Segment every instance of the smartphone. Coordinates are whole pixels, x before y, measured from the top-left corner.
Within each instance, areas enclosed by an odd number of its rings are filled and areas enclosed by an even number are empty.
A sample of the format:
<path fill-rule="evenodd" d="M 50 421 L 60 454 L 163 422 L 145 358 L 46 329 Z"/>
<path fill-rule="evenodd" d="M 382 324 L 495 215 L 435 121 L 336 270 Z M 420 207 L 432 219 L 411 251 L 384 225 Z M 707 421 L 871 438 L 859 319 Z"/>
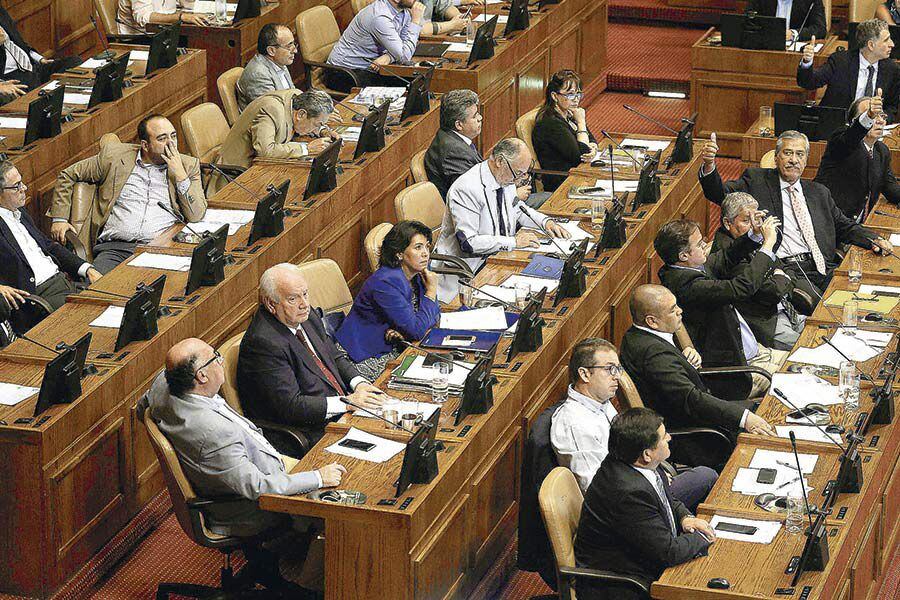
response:
<path fill-rule="evenodd" d="M 375 447 L 375 444 L 352 439 L 346 439 L 338 443 L 338 445 L 344 447 L 365 452 L 370 450 Z"/>
<path fill-rule="evenodd" d="M 754 526 L 750 526 L 727 522 L 720 522 L 714 527 L 717 530 L 746 535 L 754 535 L 758 530 L 758 528 Z"/>
<path fill-rule="evenodd" d="M 605 191 L 605 188 L 600 186 L 595 186 L 597 187 L 586 187 L 581 189 L 580 192 L 584 194 L 594 193 L 601 192 Z"/>
<path fill-rule="evenodd" d="M 757 483 L 766 484 L 774 484 L 777 474 L 777 470 L 770 468 L 760 468 L 756 479 Z"/>
<path fill-rule="evenodd" d="M 814 408 L 807 407 L 794 411 L 788 414 L 787 417 L 791 419 L 803 419 L 806 417 L 814 417 L 818 415 L 822 414 L 822 411 Z"/>

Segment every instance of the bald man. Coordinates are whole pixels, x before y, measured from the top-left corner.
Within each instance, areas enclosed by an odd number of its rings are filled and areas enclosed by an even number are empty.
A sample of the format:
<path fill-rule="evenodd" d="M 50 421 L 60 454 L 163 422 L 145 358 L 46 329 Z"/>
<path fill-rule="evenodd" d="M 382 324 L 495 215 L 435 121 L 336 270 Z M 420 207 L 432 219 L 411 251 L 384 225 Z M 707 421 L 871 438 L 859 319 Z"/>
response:
<path fill-rule="evenodd" d="M 712 395 L 698 372 L 701 362 L 700 356 L 691 348 L 680 352 L 674 341 L 674 333 L 682 326 L 682 311 L 672 293 L 662 285 L 640 285 L 632 294 L 629 306 L 633 323 L 623 337 L 620 356 L 622 364 L 634 382 L 644 404 L 662 414 L 671 428 L 698 426 L 716 427 L 734 435 L 742 429 L 754 434 L 775 435 L 774 427 L 752 412 L 754 405 L 748 401 L 728 401 Z"/>
<path fill-rule="evenodd" d="M 307 428 L 310 442 L 314 443 L 321 437 L 326 421 L 360 407 L 377 409 L 387 396 L 363 378 L 349 357 L 338 349 L 331 337 L 327 334 L 319 311 L 313 310 L 309 302 L 309 286 L 297 265 L 283 263 L 269 268 L 260 279 L 260 305 L 241 342 L 237 368 L 237 385 L 246 415 L 252 419 L 260 419 Z M 284 453 L 296 455 L 297 449 L 289 442 L 269 433 L 271 442 Z"/>

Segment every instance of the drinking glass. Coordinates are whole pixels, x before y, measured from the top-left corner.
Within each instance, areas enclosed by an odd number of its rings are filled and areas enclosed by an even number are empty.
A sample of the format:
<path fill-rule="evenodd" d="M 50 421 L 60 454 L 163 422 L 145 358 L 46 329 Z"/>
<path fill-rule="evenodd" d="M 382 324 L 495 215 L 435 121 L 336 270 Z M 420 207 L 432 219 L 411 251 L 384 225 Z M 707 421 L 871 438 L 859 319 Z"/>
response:
<path fill-rule="evenodd" d="M 858 411 L 859 407 L 860 379 L 860 374 L 853 362 L 845 361 L 840 363 L 839 376 L 839 395 L 843 400 L 845 413 Z"/>
<path fill-rule="evenodd" d="M 848 281 L 852 284 L 860 284 L 862 277 L 862 258 L 861 253 L 854 251 L 850 251 L 849 261 Z"/>
<path fill-rule="evenodd" d="M 788 533 L 794 534 L 798 534 L 802 531 L 803 519 L 803 512 L 804 501 L 797 493 L 790 493 L 785 496 L 786 508 L 785 528 Z"/>
<path fill-rule="evenodd" d="M 215 0 L 214 5 L 214 13 L 215 21 L 219 24 L 225 24 L 227 21 L 227 5 L 226 0 Z"/>
<path fill-rule="evenodd" d="M 760 136 L 771 136 L 774 128 L 774 123 L 772 115 L 772 106 L 760 106 L 759 111 L 759 127 L 758 132 Z"/>
<path fill-rule="evenodd" d="M 530 286 L 526 283 L 519 283 L 515 285 L 515 290 L 516 304 L 519 309 L 524 309 L 528 302 L 529 296 L 531 291 Z"/>
<path fill-rule="evenodd" d="M 474 45 L 475 36 L 477 27 L 474 19 L 470 19 L 467 23 L 466 28 L 466 44 L 470 46 Z"/>
<path fill-rule="evenodd" d="M 858 302 L 854 300 L 848 300 L 843 306 L 842 324 L 844 329 L 845 334 L 853 336 L 858 325 Z"/>
<path fill-rule="evenodd" d="M 437 404 L 442 404 L 447 401 L 448 395 L 450 365 L 445 362 L 438 362 L 432 365 L 432 400 Z"/>
<path fill-rule="evenodd" d="M 606 209 L 605 201 L 602 199 L 591 199 L 591 228 L 598 231 L 602 230 L 605 219 Z"/>

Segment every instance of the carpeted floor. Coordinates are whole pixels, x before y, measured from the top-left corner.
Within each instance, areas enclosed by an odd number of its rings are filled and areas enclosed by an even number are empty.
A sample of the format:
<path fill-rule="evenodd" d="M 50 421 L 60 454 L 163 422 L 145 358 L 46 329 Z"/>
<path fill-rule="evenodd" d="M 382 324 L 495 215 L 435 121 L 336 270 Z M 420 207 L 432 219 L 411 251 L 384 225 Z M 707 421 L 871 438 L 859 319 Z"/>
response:
<path fill-rule="evenodd" d="M 645 22 L 675 23 L 684 27 L 703 27 L 716 24 L 720 21 L 721 10 L 688 8 L 670 6 L 663 0 L 610 0 L 608 12 L 610 21 L 623 20 Z"/>
<path fill-rule="evenodd" d="M 608 131 L 627 132 L 636 134 L 669 135 L 666 131 L 657 125 L 643 119 L 622 107 L 624 103 L 676 130 L 681 128 L 680 118 L 690 116 L 691 104 L 689 100 L 649 98 L 635 93 L 604 92 L 587 108 L 587 119 L 589 128 L 599 139 L 601 128 Z"/>
<path fill-rule="evenodd" d="M 690 62 L 691 46 L 703 35 L 700 30 L 639 24 L 611 23 L 608 29 L 608 39 L 609 61 L 607 87 L 608 91 L 639 91 L 652 90 L 689 92 L 691 67 Z"/>

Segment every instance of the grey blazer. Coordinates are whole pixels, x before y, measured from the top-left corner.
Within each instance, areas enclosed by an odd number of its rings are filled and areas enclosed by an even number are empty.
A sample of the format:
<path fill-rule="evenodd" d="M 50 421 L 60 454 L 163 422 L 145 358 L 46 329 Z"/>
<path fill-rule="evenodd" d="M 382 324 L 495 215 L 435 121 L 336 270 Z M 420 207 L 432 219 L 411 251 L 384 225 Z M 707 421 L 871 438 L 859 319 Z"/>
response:
<path fill-rule="evenodd" d="M 263 55 L 257 54 L 246 65 L 243 72 L 236 85 L 237 99 L 240 110 L 243 111 L 247 105 L 260 96 L 272 91 L 290 89 L 294 87 L 290 72 L 287 67 L 277 65 Z"/>
<path fill-rule="evenodd" d="M 150 415 L 174 448 L 187 477 L 199 495 L 207 497 L 234 495 L 246 498 L 246 502 L 233 502 L 212 507 L 204 511 L 207 527 L 219 535 L 252 536 L 282 522 L 282 516 L 260 510 L 256 501 L 260 495 L 268 493 L 291 495 L 306 493 L 318 488 L 318 476 L 313 472 L 290 474 L 286 473 L 281 457 L 270 445 L 262 443 L 262 432 L 248 421 L 259 435 L 255 436 L 239 423 L 242 418 L 221 399 L 190 395 L 183 398 L 170 395 L 163 373 L 159 373 L 140 403 L 139 410 L 151 410 Z"/>

